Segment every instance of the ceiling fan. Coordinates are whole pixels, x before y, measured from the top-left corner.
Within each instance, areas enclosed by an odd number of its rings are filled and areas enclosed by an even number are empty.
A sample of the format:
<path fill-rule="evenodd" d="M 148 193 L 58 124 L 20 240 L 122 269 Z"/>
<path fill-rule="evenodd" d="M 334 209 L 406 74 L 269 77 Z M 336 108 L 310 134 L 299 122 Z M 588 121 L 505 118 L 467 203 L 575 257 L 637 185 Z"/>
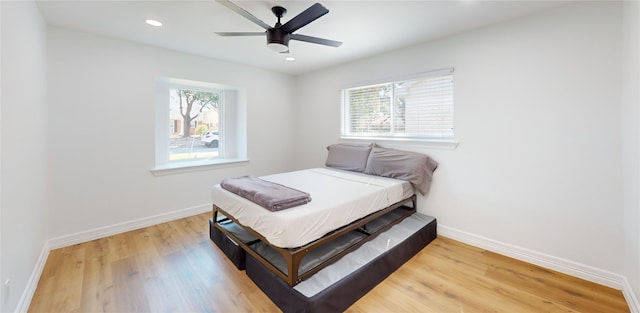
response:
<path fill-rule="evenodd" d="M 221 36 L 260 36 L 266 34 L 267 46 L 275 52 L 284 53 L 289 51 L 288 44 L 291 39 L 301 41 L 335 47 L 339 47 L 343 42 L 298 34 L 294 34 L 294 32 L 326 14 L 330 11 L 319 3 L 313 5 L 294 17 L 284 24 L 281 24 L 281 18 L 286 14 L 287 10 L 280 6 L 273 6 L 272 11 L 277 18 L 277 23 L 273 27 L 267 24 L 239 6 L 228 0 L 216 0 L 221 4 L 253 22 L 266 30 L 265 32 L 215 32 Z"/>

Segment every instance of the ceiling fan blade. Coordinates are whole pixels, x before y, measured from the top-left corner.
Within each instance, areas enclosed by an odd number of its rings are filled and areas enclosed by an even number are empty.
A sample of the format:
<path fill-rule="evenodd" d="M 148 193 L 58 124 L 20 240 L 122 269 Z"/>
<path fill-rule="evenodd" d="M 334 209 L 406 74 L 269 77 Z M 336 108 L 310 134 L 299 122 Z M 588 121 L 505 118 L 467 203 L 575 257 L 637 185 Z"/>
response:
<path fill-rule="evenodd" d="M 265 32 L 215 32 L 217 35 L 222 36 L 261 36 L 265 35 Z"/>
<path fill-rule="evenodd" d="M 242 16 L 246 18 L 265 29 L 265 30 L 271 28 L 271 26 L 267 24 L 250 13 L 232 2 L 228 0 L 215 0 L 219 3 L 223 5 Z"/>
<path fill-rule="evenodd" d="M 292 33 L 304 26 L 308 24 L 329 12 L 330 11 L 319 3 L 316 3 L 290 20 L 288 22 L 281 26 L 281 29 L 288 33 Z"/>
<path fill-rule="evenodd" d="M 291 39 L 301 41 L 318 44 L 330 46 L 334 47 L 338 47 L 343 43 L 341 42 L 327 39 L 309 36 L 297 34 L 291 34 Z"/>

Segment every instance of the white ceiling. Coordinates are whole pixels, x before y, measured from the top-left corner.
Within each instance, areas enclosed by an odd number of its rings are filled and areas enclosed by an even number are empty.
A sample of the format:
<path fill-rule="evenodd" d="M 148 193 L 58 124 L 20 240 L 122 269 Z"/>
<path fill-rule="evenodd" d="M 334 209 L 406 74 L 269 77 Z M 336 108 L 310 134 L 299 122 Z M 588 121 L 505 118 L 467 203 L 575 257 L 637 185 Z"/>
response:
<path fill-rule="evenodd" d="M 266 39 L 262 37 L 220 37 L 213 32 L 239 31 L 260 32 L 262 28 L 213 0 L 201 1 L 170 0 L 140 1 L 64 1 L 42 0 L 37 2 L 43 16 L 49 25 L 78 30 L 224 60 L 245 64 L 295 75 L 421 43 L 475 28 L 515 18 L 568 3 L 565 1 L 497 1 L 475 0 L 451 1 L 335 1 L 318 0 L 331 12 L 300 29 L 295 33 L 342 41 L 342 46 L 336 48 L 292 40 L 289 45 L 290 51 L 288 55 L 297 58 L 292 62 L 284 60 L 285 55 L 273 52 L 266 47 Z M 231 0 L 268 24 L 273 26 L 277 19 L 271 12 L 271 7 L 278 4 L 289 10 L 282 20 L 282 24 L 312 5 L 316 1 L 253 1 Z M 145 24 L 144 19 L 157 19 L 165 24 L 159 28 Z"/>

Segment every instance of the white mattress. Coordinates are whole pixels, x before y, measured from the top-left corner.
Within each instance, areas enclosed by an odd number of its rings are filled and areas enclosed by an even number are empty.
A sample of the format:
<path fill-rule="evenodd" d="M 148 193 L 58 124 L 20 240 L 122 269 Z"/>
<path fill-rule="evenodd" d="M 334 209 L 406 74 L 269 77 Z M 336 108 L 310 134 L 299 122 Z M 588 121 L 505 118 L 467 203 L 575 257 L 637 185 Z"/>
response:
<path fill-rule="evenodd" d="M 259 177 L 263 179 L 277 183 L 309 193 L 313 199 L 310 203 L 280 211 L 272 212 L 246 199 L 221 188 L 219 184 L 212 189 L 212 199 L 214 204 L 232 216 L 243 225 L 251 228 L 259 233 L 273 245 L 284 248 L 300 247 L 321 237 L 331 231 L 348 224 L 369 214 L 387 207 L 413 194 L 413 189 L 408 182 L 395 179 L 327 168 L 316 168 Z"/>

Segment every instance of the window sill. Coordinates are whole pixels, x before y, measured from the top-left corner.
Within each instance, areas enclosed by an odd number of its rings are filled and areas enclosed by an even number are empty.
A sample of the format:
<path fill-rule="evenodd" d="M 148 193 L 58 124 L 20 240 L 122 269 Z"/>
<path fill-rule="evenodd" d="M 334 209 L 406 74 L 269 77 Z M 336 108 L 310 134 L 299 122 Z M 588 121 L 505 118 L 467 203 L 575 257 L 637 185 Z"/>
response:
<path fill-rule="evenodd" d="M 340 140 L 344 142 L 363 143 L 377 143 L 382 145 L 395 146 L 393 145 L 410 146 L 414 146 L 422 148 L 438 149 L 447 150 L 455 150 L 460 142 L 454 139 L 408 139 L 403 138 L 391 139 L 380 138 L 370 137 L 341 137 Z"/>
<path fill-rule="evenodd" d="M 202 171 L 207 170 L 245 165 L 249 163 L 249 159 L 218 159 L 216 160 L 195 161 L 189 162 L 178 162 L 159 165 L 149 171 L 155 176 L 162 176 Z"/>

